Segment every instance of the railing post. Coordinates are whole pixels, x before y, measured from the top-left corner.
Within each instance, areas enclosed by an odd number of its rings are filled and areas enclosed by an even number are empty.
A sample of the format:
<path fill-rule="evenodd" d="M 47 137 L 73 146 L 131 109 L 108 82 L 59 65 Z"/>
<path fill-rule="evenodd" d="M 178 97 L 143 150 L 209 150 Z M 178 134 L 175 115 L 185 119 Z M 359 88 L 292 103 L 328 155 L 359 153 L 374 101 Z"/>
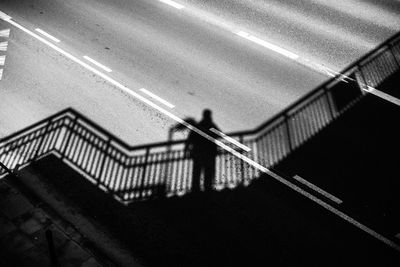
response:
<path fill-rule="evenodd" d="M 104 167 L 107 155 L 110 147 L 110 144 L 111 140 L 109 136 L 106 142 L 105 141 L 104 150 L 104 156 L 101 163 L 100 167 L 100 171 L 99 176 L 96 182 L 97 185 L 101 184 L 100 183 L 100 181 L 104 171 Z"/>
<path fill-rule="evenodd" d="M 51 120 L 49 120 L 46 125 L 44 135 L 40 139 L 38 147 L 36 150 L 35 154 L 33 158 L 34 161 L 38 156 L 39 156 L 41 147 L 42 147 L 45 137 L 51 124 Z"/>
<path fill-rule="evenodd" d="M 244 161 L 242 160 L 240 160 L 241 177 L 241 178 L 243 186 L 245 182 L 245 170 Z M 243 135 L 240 135 L 239 137 L 239 141 L 242 145 L 243 143 Z M 258 162 L 258 159 L 257 160 Z"/>
<path fill-rule="evenodd" d="M 330 91 L 325 87 L 323 88 L 325 89 L 323 89 L 327 99 L 328 109 L 332 119 L 333 120 L 335 116 L 333 108 L 331 101 Z"/>
<path fill-rule="evenodd" d="M 395 61 L 398 68 L 399 70 L 400 68 L 400 62 L 397 60 L 396 55 L 395 55 L 393 50 L 391 49 L 395 46 L 394 45 L 390 45 L 390 43 L 388 49 L 393 56 L 394 60 Z"/>
<path fill-rule="evenodd" d="M 74 127 L 77 120 L 77 117 L 76 117 L 70 122 L 71 124 L 71 130 L 68 130 L 68 124 L 66 127 L 68 136 L 67 137 L 66 142 L 64 146 L 60 152 L 61 156 L 61 158 L 63 158 L 67 155 L 65 155 L 67 147 L 68 147 L 72 134 L 73 130 L 73 126 Z"/>
<path fill-rule="evenodd" d="M 367 81 L 360 65 L 357 65 L 356 69 L 358 70 L 363 81 L 363 85 L 367 88 L 366 89 L 368 89 L 368 86 Z M 362 89 L 361 87 L 361 91 L 365 94 L 363 87 Z"/>
<path fill-rule="evenodd" d="M 146 173 L 148 161 L 149 154 L 150 152 L 150 148 L 148 147 L 146 147 L 145 159 L 144 161 L 143 170 L 141 178 L 141 184 L 143 188 L 144 184 Z M 141 191 L 143 197 L 143 190 L 142 192 Z"/>
<path fill-rule="evenodd" d="M 293 148 L 291 140 L 290 130 L 290 126 L 289 122 L 290 123 L 289 119 L 290 119 L 288 115 L 287 114 L 286 112 L 284 116 L 284 121 L 286 132 L 288 148 L 289 148 L 289 152 L 290 152 L 294 149 Z"/>

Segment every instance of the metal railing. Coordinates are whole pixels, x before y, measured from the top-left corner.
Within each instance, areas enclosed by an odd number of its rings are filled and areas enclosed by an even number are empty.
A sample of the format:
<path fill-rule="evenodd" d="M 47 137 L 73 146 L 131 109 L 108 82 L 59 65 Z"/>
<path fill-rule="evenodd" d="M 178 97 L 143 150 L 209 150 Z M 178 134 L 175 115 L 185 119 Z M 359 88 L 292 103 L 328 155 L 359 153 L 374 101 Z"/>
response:
<path fill-rule="evenodd" d="M 26 164 L 50 153 L 55 153 L 99 187 L 111 193 L 122 202 L 142 200 L 161 195 L 181 195 L 191 191 L 192 167 L 192 160 L 184 154 L 184 140 L 167 142 L 138 146 L 130 146 L 81 114 L 71 109 L 66 109 L 25 129 L 0 140 L 0 161 L 11 169 L 18 165 Z M 266 167 L 272 167 L 312 137 L 356 102 L 364 95 L 363 91 L 367 86 L 376 87 L 387 78 L 400 69 L 400 34 L 391 38 L 342 72 L 341 74 L 323 84 L 257 128 L 249 131 L 237 132 L 228 135 L 250 148 L 250 152 L 241 152 L 246 156 Z M 216 175 L 214 185 L 216 189 L 232 188 L 240 184 L 248 184 L 259 175 L 260 171 L 222 149 L 216 159 Z M 0 171 L 0 175 L 5 173 Z"/>

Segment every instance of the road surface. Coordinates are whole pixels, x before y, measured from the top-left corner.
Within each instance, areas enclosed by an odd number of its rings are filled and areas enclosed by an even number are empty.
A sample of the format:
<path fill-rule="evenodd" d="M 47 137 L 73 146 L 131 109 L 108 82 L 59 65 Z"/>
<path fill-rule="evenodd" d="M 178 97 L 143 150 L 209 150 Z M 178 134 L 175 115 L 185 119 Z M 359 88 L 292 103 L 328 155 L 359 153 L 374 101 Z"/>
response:
<path fill-rule="evenodd" d="M 194 0 L 178 1 L 184 8 L 178 9 L 157 0 L 121 1 L 91 0 L 84 1 L 2 0 L 0 10 L 9 15 L 19 24 L 49 41 L 54 42 L 35 30 L 39 28 L 60 40 L 57 46 L 103 72 L 131 90 L 148 98 L 140 89 L 144 88 L 172 104 L 174 108 L 166 107 L 154 100 L 158 104 L 182 118 L 189 116 L 199 118 L 204 107 L 213 109 L 216 123 L 226 132 L 254 128 L 327 79 L 329 75 L 308 65 L 324 66 L 334 71 L 338 71 L 367 52 L 397 31 L 400 24 L 400 3 L 395 1 L 350 1 L 336 5 L 326 0 L 290 1 L 204 1 Z M 168 129 L 174 121 L 99 77 L 14 26 L 2 22 L 1 28 L 11 28 L 3 78 L 0 83 L 2 104 L 0 110 L 1 135 L 3 136 L 67 107 L 72 107 L 88 116 L 129 143 L 136 144 L 166 140 Z M 244 38 L 237 32 L 243 32 L 284 50 L 280 53 Z M 82 56 L 88 56 L 113 70 L 109 74 L 86 60 Z M 285 51 L 297 55 L 295 59 L 285 55 Z"/>

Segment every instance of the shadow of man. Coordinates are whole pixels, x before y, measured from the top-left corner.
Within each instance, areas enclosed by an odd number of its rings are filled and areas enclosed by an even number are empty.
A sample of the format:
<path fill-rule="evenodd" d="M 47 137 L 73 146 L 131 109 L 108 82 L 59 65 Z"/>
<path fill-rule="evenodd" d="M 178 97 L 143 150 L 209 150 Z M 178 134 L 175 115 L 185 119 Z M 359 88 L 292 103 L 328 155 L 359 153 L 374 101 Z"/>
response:
<path fill-rule="evenodd" d="M 185 147 L 186 155 L 192 158 L 193 162 L 192 177 L 192 192 L 196 193 L 201 191 L 200 185 L 201 183 L 201 176 L 203 173 L 204 183 L 204 191 L 211 191 L 213 187 L 213 183 L 215 174 L 215 163 L 218 150 L 216 144 L 192 130 L 191 130 L 187 139 Z M 214 123 L 212 119 L 212 111 L 206 108 L 203 112 L 203 116 L 200 122 L 196 124 L 197 128 L 204 133 L 213 138 L 217 138 L 219 136 L 209 129 L 215 129 L 219 131 L 219 128 Z"/>

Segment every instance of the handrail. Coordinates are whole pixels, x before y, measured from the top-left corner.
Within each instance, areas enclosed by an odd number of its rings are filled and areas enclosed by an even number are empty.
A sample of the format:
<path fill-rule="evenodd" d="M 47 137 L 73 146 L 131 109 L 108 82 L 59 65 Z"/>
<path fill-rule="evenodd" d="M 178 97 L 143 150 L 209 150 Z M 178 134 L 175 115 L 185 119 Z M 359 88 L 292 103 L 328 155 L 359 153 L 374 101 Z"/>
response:
<path fill-rule="evenodd" d="M 0 140 L 0 162 L 12 169 L 17 165 L 26 164 L 49 153 L 56 153 L 72 166 L 103 189 L 111 192 L 123 202 L 146 199 L 157 194 L 180 195 L 191 191 L 191 176 L 192 160 L 186 156 L 183 150 L 184 139 L 136 146 L 131 146 L 82 114 L 69 107 L 22 130 L 16 132 Z M 346 75 L 347 80 L 342 82 L 343 74 L 329 80 L 307 94 L 257 128 L 247 131 L 228 134 L 250 148 L 250 152 L 241 152 L 246 156 L 266 167 L 274 166 L 348 109 L 362 97 L 364 86 L 376 87 L 400 68 L 400 32 L 345 69 L 342 73 Z M 246 184 L 259 175 L 259 171 L 225 151 L 221 151 L 216 159 L 217 163 L 215 182 L 216 190 L 241 184 Z"/>

